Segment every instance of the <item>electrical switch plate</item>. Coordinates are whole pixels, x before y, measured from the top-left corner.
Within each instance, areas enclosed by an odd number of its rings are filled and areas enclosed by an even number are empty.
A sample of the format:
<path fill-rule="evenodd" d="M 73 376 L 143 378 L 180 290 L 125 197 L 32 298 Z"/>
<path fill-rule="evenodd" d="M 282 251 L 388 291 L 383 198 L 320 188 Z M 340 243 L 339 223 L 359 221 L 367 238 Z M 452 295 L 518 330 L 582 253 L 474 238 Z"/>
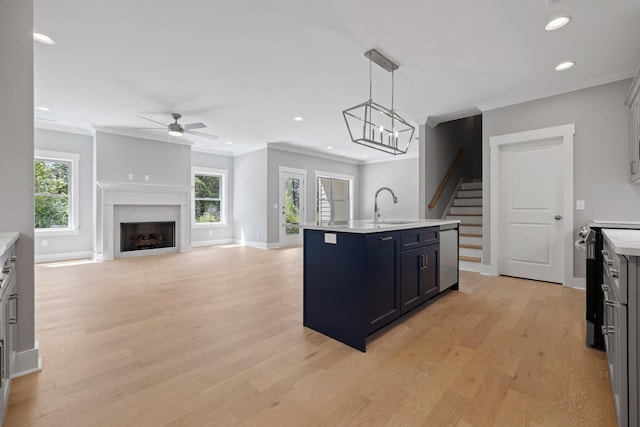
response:
<path fill-rule="evenodd" d="M 576 203 L 576 209 L 579 210 L 584 210 L 585 208 L 585 201 L 583 200 L 577 200 Z"/>
<path fill-rule="evenodd" d="M 149 175 L 144 175 L 144 177 L 145 181 L 149 181 Z"/>
<path fill-rule="evenodd" d="M 278 209 L 278 204 L 276 203 L 273 204 L 273 209 Z"/>
<path fill-rule="evenodd" d="M 44 239 L 42 240 L 41 241 L 41 245 L 42 247 L 46 247 L 48 245 L 48 241 Z"/>
<path fill-rule="evenodd" d="M 337 234 L 333 233 L 325 233 L 324 236 L 324 242 L 330 244 L 337 244 Z"/>
<path fill-rule="evenodd" d="M 131 180 L 133 180 L 133 174 L 131 173 L 128 174 L 128 179 Z"/>

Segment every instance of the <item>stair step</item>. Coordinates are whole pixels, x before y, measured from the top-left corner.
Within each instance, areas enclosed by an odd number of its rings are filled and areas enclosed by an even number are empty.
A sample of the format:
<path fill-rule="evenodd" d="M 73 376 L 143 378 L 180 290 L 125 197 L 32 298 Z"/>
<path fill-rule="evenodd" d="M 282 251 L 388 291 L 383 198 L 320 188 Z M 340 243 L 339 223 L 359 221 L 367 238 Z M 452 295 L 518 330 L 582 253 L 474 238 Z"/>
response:
<path fill-rule="evenodd" d="M 459 237 L 473 237 L 482 238 L 482 234 L 470 233 L 462 233 L 462 231 L 459 235 L 461 236 Z"/>
<path fill-rule="evenodd" d="M 476 182 L 463 182 L 461 185 L 461 189 L 464 190 L 481 190 L 482 188 L 482 184 L 481 180 Z"/>
<path fill-rule="evenodd" d="M 481 248 L 470 248 L 462 247 L 462 245 L 459 249 L 459 255 L 462 256 L 472 257 L 476 257 L 481 259 L 483 251 Z"/>
<path fill-rule="evenodd" d="M 482 246 L 483 242 L 482 241 L 482 236 L 480 235 L 469 235 L 462 233 L 460 233 L 460 237 L 459 241 L 460 245 L 477 245 Z"/>
<path fill-rule="evenodd" d="M 460 270 L 476 272 L 480 272 L 482 266 L 481 262 L 474 261 L 460 260 L 459 261 L 459 268 Z"/>
<path fill-rule="evenodd" d="M 482 249 L 482 245 L 468 244 L 460 244 L 459 247 L 461 248 L 478 249 Z"/>
<path fill-rule="evenodd" d="M 482 206 L 451 206 L 450 209 L 449 213 L 452 215 L 481 215 L 482 213 Z"/>
<path fill-rule="evenodd" d="M 466 198 L 455 198 L 453 202 L 453 206 L 482 206 L 482 198 L 476 198 L 468 197 Z"/>
<path fill-rule="evenodd" d="M 458 190 L 457 197 L 458 198 L 481 198 L 482 196 L 482 190 Z"/>
<path fill-rule="evenodd" d="M 461 221 L 461 225 L 471 225 L 469 224 L 481 225 L 482 223 L 482 215 L 447 215 L 447 219 L 453 220 L 457 220 Z"/>
<path fill-rule="evenodd" d="M 459 256 L 459 260 L 464 261 L 474 262 L 479 263 L 481 262 L 481 258 L 478 257 L 462 256 L 463 255 Z"/>
<path fill-rule="evenodd" d="M 462 233 L 467 234 L 475 234 L 482 233 L 482 225 L 480 224 L 462 224 L 462 222 L 459 226 L 459 231 L 462 235 Z"/>

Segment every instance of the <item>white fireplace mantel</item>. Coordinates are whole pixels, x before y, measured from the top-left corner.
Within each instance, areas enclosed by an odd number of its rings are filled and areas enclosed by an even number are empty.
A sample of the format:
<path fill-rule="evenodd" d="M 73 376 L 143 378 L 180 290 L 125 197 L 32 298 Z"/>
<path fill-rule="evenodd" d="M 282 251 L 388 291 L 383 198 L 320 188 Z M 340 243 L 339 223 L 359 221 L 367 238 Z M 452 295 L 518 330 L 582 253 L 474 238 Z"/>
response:
<path fill-rule="evenodd" d="M 183 186 L 131 183 L 112 182 L 96 182 L 101 191 L 101 195 L 98 199 L 97 206 L 99 210 L 98 215 L 95 258 L 99 260 L 114 260 L 114 252 L 115 238 L 114 207 L 118 205 L 179 206 L 179 222 L 176 226 L 177 234 L 177 251 L 184 252 L 191 250 L 190 239 L 190 201 L 191 187 Z"/>

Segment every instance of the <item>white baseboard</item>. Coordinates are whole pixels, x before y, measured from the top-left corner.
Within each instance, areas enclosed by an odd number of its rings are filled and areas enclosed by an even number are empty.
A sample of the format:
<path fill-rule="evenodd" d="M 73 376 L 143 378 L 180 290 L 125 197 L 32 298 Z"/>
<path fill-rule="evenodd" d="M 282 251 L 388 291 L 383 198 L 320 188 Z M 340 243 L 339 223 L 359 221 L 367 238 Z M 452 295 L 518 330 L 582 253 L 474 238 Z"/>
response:
<path fill-rule="evenodd" d="M 11 378 L 14 378 L 41 371 L 42 369 L 42 358 L 39 357 L 39 343 L 36 339 L 34 343 L 34 348 L 25 351 L 17 352 L 15 360 L 14 370 L 11 375 Z"/>
<path fill-rule="evenodd" d="M 71 260 L 89 258 L 94 258 L 94 253 L 91 251 L 81 251 L 79 252 L 72 252 L 51 254 L 39 255 L 35 255 L 35 263 L 53 262 Z"/>
<path fill-rule="evenodd" d="M 238 243 L 233 239 L 217 239 L 217 240 L 195 241 L 191 241 L 191 245 L 194 249 L 196 247 L 211 246 L 227 244 Z"/>
<path fill-rule="evenodd" d="M 586 279 L 584 278 L 573 277 L 573 283 L 571 287 L 578 289 L 586 290 Z"/>

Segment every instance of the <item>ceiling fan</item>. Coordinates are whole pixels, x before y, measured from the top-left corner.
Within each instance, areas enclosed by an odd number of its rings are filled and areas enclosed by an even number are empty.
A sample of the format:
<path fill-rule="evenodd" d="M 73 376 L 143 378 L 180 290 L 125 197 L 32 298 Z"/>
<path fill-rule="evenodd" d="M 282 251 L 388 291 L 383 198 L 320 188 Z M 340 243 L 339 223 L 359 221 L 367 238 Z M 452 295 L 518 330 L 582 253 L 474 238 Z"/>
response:
<path fill-rule="evenodd" d="M 201 122 L 183 125 L 177 121 L 183 116 L 179 113 L 171 113 L 171 116 L 175 122 L 167 124 L 142 116 L 137 116 L 143 119 L 165 126 L 170 136 L 180 137 L 185 133 L 214 140 L 218 139 L 218 136 L 202 132 L 194 131 L 194 129 L 199 129 L 204 128 L 207 126 Z M 159 129 L 157 128 L 137 128 L 140 129 Z"/>

